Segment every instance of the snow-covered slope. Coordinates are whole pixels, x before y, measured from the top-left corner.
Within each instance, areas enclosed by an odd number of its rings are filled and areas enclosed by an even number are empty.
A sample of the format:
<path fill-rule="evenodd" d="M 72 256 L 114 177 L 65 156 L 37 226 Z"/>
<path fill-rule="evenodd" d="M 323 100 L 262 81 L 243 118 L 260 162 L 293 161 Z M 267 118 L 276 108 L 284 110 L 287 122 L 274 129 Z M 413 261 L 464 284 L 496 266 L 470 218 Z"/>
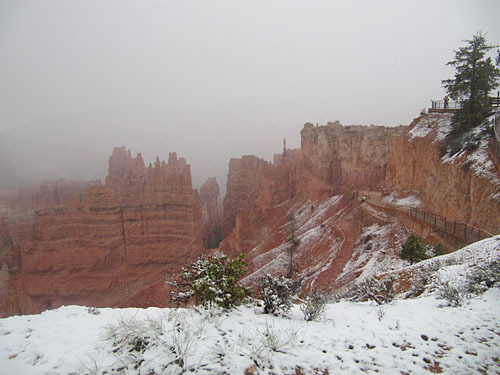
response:
<path fill-rule="evenodd" d="M 255 305 L 244 306 L 228 313 L 215 310 L 189 309 L 89 309 L 85 307 L 69 306 L 31 316 L 16 316 L 0 320 L 0 374 L 178 374 L 184 370 L 202 374 L 272 374 L 354 374 L 375 373 L 390 374 L 439 372 L 456 374 L 493 373 L 500 371 L 500 288 L 492 288 L 480 297 L 473 298 L 461 307 L 447 307 L 431 293 L 417 299 L 401 300 L 379 307 L 368 302 L 361 303 L 343 302 L 328 305 L 324 315 L 318 322 L 304 322 L 299 306 L 294 307 L 286 318 L 263 315 L 262 308 Z M 500 259 L 500 235 L 469 246 L 456 253 L 438 259 L 442 266 L 440 272 L 459 279 L 464 270 L 471 265 Z"/>

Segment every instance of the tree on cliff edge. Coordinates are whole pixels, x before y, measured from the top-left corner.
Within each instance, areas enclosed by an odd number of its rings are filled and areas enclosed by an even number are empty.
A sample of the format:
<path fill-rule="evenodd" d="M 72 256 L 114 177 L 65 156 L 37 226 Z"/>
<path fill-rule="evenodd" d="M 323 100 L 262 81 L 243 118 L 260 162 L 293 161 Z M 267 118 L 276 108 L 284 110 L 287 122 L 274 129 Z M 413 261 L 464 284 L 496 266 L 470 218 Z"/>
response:
<path fill-rule="evenodd" d="M 470 40 L 465 40 L 466 45 L 455 51 L 455 59 L 446 64 L 455 67 L 455 75 L 454 79 L 443 80 L 442 83 L 448 94 L 452 99 L 462 104 L 462 109 L 456 112 L 453 123 L 454 127 L 453 134 L 459 135 L 482 123 L 487 116 L 490 109 L 488 99 L 489 92 L 497 86 L 500 75 L 500 69 L 494 65 L 490 57 L 485 58 L 485 54 L 496 46 L 487 44 L 485 36 L 480 31 Z M 500 62 L 499 59 L 497 59 L 497 66 Z"/>

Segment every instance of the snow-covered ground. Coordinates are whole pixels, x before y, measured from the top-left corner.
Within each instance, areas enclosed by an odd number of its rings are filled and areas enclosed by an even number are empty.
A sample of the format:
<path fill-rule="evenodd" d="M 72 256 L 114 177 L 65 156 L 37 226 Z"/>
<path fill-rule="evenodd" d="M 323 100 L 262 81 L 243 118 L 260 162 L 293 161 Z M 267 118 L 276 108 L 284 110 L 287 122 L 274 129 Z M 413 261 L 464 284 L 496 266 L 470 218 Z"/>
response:
<path fill-rule="evenodd" d="M 438 142 L 443 140 L 449 133 L 452 129 L 451 122 L 454 114 L 448 113 L 443 114 L 427 114 L 416 124 L 414 128 L 409 131 L 408 135 L 410 140 L 414 138 L 421 138 L 425 137 L 432 132 L 435 131 L 435 138 L 434 142 Z"/>
<path fill-rule="evenodd" d="M 416 194 L 413 194 L 408 196 L 404 198 L 399 198 L 397 193 L 396 192 L 392 192 L 391 194 L 383 198 L 382 202 L 391 204 L 395 205 L 399 207 L 410 208 L 418 208 L 423 207 L 423 204 Z"/>
<path fill-rule="evenodd" d="M 246 371 L 255 374 L 362 374 L 369 373 L 392 374 L 422 374 L 436 372 L 459 374 L 498 373 L 500 369 L 500 288 L 494 287 L 480 297 L 474 297 L 459 307 L 444 307 L 444 301 L 436 299 L 432 292 L 415 299 L 401 300 L 379 307 L 369 302 L 358 303 L 342 302 L 328 305 L 325 314 L 319 321 L 304 322 L 299 306 L 294 306 L 286 318 L 264 315 L 261 307 L 252 304 L 227 312 L 194 308 L 186 309 L 89 309 L 77 306 L 68 306 L 30 316 L 16 316 L 0 320 L 0 374 L 177 374 L 182 372 L 204 374 L 242 374 Z M 500 259 L 500 235 L 469 246 L 458 253 L 444 256 L 440 272 L 458 280 L 469 264 Z M 456 262 L 462 262 L 463 266 L 457 267 Z"/>

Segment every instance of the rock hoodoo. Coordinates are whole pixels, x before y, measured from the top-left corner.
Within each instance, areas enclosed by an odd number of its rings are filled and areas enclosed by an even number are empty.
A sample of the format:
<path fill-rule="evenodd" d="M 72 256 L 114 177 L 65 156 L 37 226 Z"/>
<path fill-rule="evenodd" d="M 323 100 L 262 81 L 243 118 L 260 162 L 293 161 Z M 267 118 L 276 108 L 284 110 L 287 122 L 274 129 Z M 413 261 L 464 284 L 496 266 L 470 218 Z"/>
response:
<path fill-rule="evenodd" d="M 203 249 L 201 208 L 198 195 L 191 185 L 190 167 L 182 157 L 178 159 L 175 153 L 170 154 L 168 163 L 158 161 L 146 168 L 140 154 L 135 158 L 123 147 L 114 150 L 109 162 L 109 174 L 104 185 L 92 183 L 60 181 L 43 183 L 28 199 L 25 192 L 10 197 L 4 204 L 0 225 L 1 252 L 0 257 L 0 311 L 1 315 L 38 312 L 44 309 L 65 304 L 83 304 L 99 306 L 120 306 L 133 299 L 135 305 L 141 305 L 141 299 L 148 298 L 147 304 L 164 304 L 163 295 L 151 295 L 151 285 L 162 282 L 167 271 L 179 271 L 188 259 L 196 257 Z M 140 293 L 146 289 L 150 293 Z M 30 209 L 26 209 L 30 200 Z"/>
<path fill-rule="evenodd" d="M 198 193 L 192 187 L 190 167 L 185 160 L 171 152 L 168 162 L 157 160 L 146 167 L 140 153 L 135 158 L 123 147 L 114 149 L 105 183 L 63 180 L 43 183 L 39 188 L 24 188 L 15 193 L 0 192 L 0 315 L 37 312 L 47 308 L 71 303 L 101 306 L 141 306 L 160 305 L 166 302 L 163 280 L 166 272 L 178 272 L 186 262 L 205 252 L 204 248 L 218 248 L 231 257 L 243 252 L 249 262 L 249 274 L 243 282 L 253 287 L 264 273 L 284 274 L 293 267 L 308 287 L 336 289 L 360 277 L 387 271 L 401 264 L 398 252 L 411 230 L 434 242 L 442 241 L 449 251 L 455 248 L 452 241 L 434 225 L 409 215 L 408 208 L 417 206 L 429 213 L 447 218 L 448 222 L 465 222 L 490 234 L 500 234 L 500 175 L 488 149 L 488 139 L 481 140 L 477 148 L 452 156 L 439 154 L 439 144 L 450 129 L 449 114 L 428 114 L 415 119 L 410 126 L 389 127 L 371 126 L 343 126 L 337 122 L 321 126 L 306 124 L 301 132 L 301 149 L 288 150 L 284 141 L 282 153 L 276 155 L 271 163 L 252 155 L 230 160 L 226 195 L 222 204 L 216 178 L 209 178 Z M 296 227 L 297 244 L 293 247 L 288 240 L 292 220 Z"/>
<path fill-rule="evenodd" d="M 203 224 L 203 239 L 205 248 L 210 249 L 217 248 L 222 238 L 223 207 L 218 184 L 215 177 L 206 179 L 207 180 L 200 189 L 200 198 L 202 210 Z"/>
<path fill-rule="evenodd" d="M 438 144 L 450 130 L 450 116 L 445 114 L 419 116 L 410 126 L 389 127 L 373 126 L 343 126 L 337 122 L 321 126 L 306 124 L 301 133 L 301 150 L 287 150 L 276 156 L 272 164 L 251 156 L 231 160 L 228 178 L 227 193 L 224 204 L 225 229 L 228 234 L 220 248 L 229 253 L 245 252 L 250 263 L 251 275 L 246 279 L 251 286 L 263 272 L 286 274 L 290 245 L 286 240 L 288 233 L 288 218 L 295 217 L 300 243 L 295 250 L 298 264 L 302 267 L 300 274 L 309 285 L 337 287 L 363 273 L 363 267 L 375 259 L 387 269 L 400 261 L 398 253 L 410 229 L 433 241 L 451 245 L 448 238 L 431 224 L 420 222 L 408 214 L 408 207 L 417 205 L 431 214 L 445 216 L 449 222 L 464 222 L 495 234 L 500 232 L 500 177 L 488 155 L 487 139 L 482 142 L 478 150 L 452 158 L 441 157 Z M 358 198 L 362 195 L 370 197 L 364 205 Z"/>

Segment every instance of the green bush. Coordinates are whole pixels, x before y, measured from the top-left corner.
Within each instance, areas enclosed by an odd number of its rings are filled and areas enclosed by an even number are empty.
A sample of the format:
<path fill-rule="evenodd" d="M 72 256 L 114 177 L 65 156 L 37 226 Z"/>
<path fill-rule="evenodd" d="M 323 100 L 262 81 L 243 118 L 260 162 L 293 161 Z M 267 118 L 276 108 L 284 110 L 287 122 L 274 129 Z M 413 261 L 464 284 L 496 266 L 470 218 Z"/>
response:
<path fill-rule="evenodd" d="M 173 301 L 182 302 L 186 303 L 193 299 L 197 304 L 202 303 L 214 303 L 224 308 L 230 308 L 243 302 L 251 293 L 250 289 L 241 286 L 238 282 L 247 272 L 247 264 L 242 253 L 239 256 L 230 260 L 227 256 L 218 257 L 203 257 L 194 262 L 188 264 L 183 270 L 181 277 L 181 282 L 170 282 L 177 290 L 171 294 Z"/>
<path fill-rule="evenodd" d="M 407 260 L 412 264 L 418 262 L 422 260 L 427 259 L 426 252 L 426 248 L 424 244 L 424 240 L 420 237 L 416 235 L 411 235 L 406 242 L 402 245 L 402 249 L 400 253 L 400 257 L 405 260 Z"/>
<path fill-rule="evenodd" d="M 283 277 L 285 276 L 275 277 L 268 274 L 262 278 L 259 283 L 259 293 L 264 305 L 264 314 L 278 314 L 280 311 L 286 313 L 291 307 L 296 294 L 299 290 L 301 285 L 301 280 L 294 280 Z"/>

